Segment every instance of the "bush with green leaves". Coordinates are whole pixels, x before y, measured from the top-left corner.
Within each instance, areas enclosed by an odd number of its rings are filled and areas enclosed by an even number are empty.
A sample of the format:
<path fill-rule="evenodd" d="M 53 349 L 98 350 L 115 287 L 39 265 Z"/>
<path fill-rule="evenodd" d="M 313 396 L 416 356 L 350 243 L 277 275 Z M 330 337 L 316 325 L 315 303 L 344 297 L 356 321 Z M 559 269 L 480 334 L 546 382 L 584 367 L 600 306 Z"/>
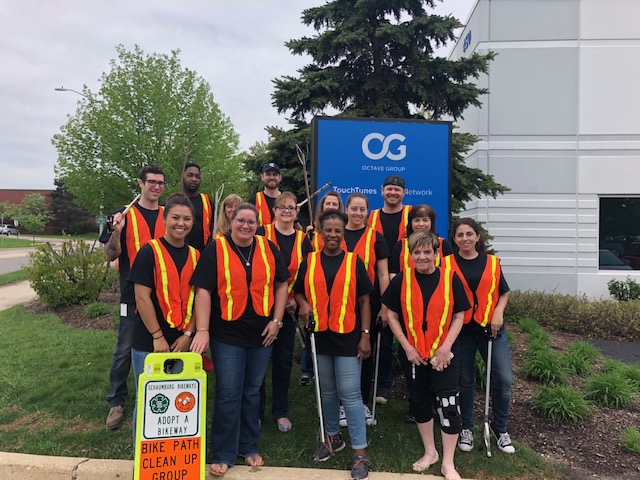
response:
<path fill-rule="evenodd" d="M 640 431 L 634 427 L 630 427 L 625 429 L 621 438 L 620 441 L 623 447 L 630 451 L 634 453 L 640 454 Z"/>
<path fill-rule="evenodd" d="M 578 340 L 569 344 L 565 353 L 559 359 L 569 373 L 581 375 L 589 371 L 595 360 L 599 358 L 600 354 L 596 347 L 588 342 L 582 340 Z"/>
<path fill-rule="evenodd" d="M 95 247 L 96 243 L 91 244 L 79 239 L 68 239 L 54 246 L 48 243 L 37 245 L 34 251 L 28 254 L 29 264 L 26 268 L 28 272 L 31 286 L 43 302 L 52 308 L 96 302 L 103 288 L 112 285 L 116 272 L 107 264 L 103 251 Z"/>
<path fill-rule="evenodd" d="M 484 391 L 486 387 L 486 381 L 487 367 L 485 362 L 482 358 L 479 352 L 476 352 L 475 360 L 474 367 L 475 365 L 476 388 L 479 390 Z"/>
<path fill-rule="evenodd" d="M 632 402 L 635 391 L 629 380 L 616 371 L 612 372 L 607 372 L 591 376 L 585 382 L 583 388 L 587 398 L 591 399 L 600 404 L 612 407 L 624 407 Z"/>
<path fill-rule="evenodd" d="M 577 422 L 586 418 L 591 414 L 591 408 L 589 404 L 576 389 L 570 386 L 564 385 L 547 385 L 538 389 L 537 395 L 534 401 L 536 408 L 546 417 L 555 422 Z"/>
<path fill-rule="evenodd" d="M 523 318 L 528 317 L 537 319 L 543 328 L 550 328 L 577 334 L 586 338 L 595 338 L 616 340 L 623 337 L 629 341 L 640 341 L 640 301 L 619 302 L 614 300 L 594 300 L 584 296 L 563 295 L 532 291 L 522 292 L 513 290 L 510 294 L 506 314 L 508 318 Z"/>
<path fill-rule="evenodd" d="M 624 301 L 636 300 L 640 299 L 640 283 L 628 276 L 625 280 L 611 279 L 607 284 L 610 294 L 615 300 Z"/>
<path fill-rule="evenodd" d="M 96 318 L 102 316 L 111 312 L 112 308 L 111 306 L 105 303 L 101 302 L 94 302 L 89 304 L 85 307 L 84 312 L 85 316 L 89 318 Z"/>
<path fill-rule="evenodd" d="M 522 332 L 530 336 L 536 333 L 544 332 L 542 328 L 539 323 L 535 320 L 529 317 L 524 317 L 516 319 L 516 323 L 520 328 Z"/>
<path fill-rule="evenodd" d="M 529 349 L 526 354 L 522 366 L 522 373 L 528 378 L 540 381 L 547 384 L 560 384 L 566 382 L 566 372 L 558 356 L 548 347 L 544 347 L 539 349 Z"/>

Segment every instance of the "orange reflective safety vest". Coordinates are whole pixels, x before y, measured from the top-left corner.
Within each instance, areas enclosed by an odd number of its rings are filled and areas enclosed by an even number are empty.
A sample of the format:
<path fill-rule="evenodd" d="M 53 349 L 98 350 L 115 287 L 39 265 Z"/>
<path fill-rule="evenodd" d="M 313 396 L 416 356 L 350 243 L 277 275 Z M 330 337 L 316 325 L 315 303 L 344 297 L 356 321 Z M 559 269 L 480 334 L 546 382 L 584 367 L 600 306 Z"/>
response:
<path fill-rule="evenodd" d="M 141 247 L 147 243 L 153 238 L 161 238 L 165 232 L 165 228 L 163 220 L 163 215 L 164 207 L 160 206 L 158 211 L 158 215 L 155 224 L 153 237 L 151 231 L 143 215 L 135 206 L 129 209 L 126 215 L 126 237 L 127 253 L 129 258 L 130 266 L 132 266 L 136 256 Z"/>
<path fill-rule="evenodd" d="M 415 266 L 410 254 L 408 244 L 408 240 L 409 239 L 405 238 L 401 241 L 402 243 L 400 255 L 400 272 L 410 267 L 415 267 Z M 443 256 L 443 245 L 444 239 L 440 237 L 439 240 L 439 245 L 435 260 L 435 266 L 440 267 Z"/>
<path fill-rule="evenodd" d="M 189 284 L 199 258 L 198 250 L 188 245 L 189 252 L 186 263 L 179 273 L 170 254 L 164 245 L 157 238 L 148 242 L 152 248 L 155 260 L 155 277 L 156 295 L 165 320 L 173 328 L 183 331 L 187 328 L 192 317 L 195 287 Z"/>
<path fill-rule="evenodd" d="M 265 194 L 262 192 L 257 192 L 255 199 L 255 206 L 258 212 L 258 226 L 261 226 L 266 223 L 267 224 L 272 222 L 272 214 L 267 203 Z"/>
<path fill-rule="evenodd" d="M 290 275 L 288 283 L 288 298 L 291 299 L 294 295 L 293 286 L 297 278 L 300 265 L 303 259 L 302 247 L 305 236 L 304 232 L 295 229 L 295 239 L 293 249 L 288 267 L 288 270 Z M 265 237 L 274 243 L 280 249 L 277 240 L 275 224 L 264 224 L 265 233 Z"/>
<path fill-rule="evenodd" d="M 313 236 L 312 245 L 313 251 L 314 251 L 318 252 L 322 250 L 324 246 L 324 242 L 322 238 L 319 233 L 315 232 Z"/>
<path fill-rule="evenodd" d="M 200 194 L 202 203 L 203 210 L 202 215 L 202 223 L 204 234 L 204 245 L 206 246 L 211 236 L 211 220 L 212 216 L 211 211 L 211 206 L 208 195 L 204 194 Z"/>
<path fill-rule="evenodd" d="M 456 261 L 454 255 L 450 255 L 444 258 L 444 264 L 445 268 L 450 268 L 456 272 L 461 279 L 468 299 L 473 308 L 465 311 L 464 320 L 464 324 L 469 323 L 472 319 L 483 327 L 487 326 L 490 322 L 499 298 L 499 287 L 501 272 L 500 260 L 496 257 L 488 254 L 485 267 L 476 292 L 472 292 Z"/>
<path fill-rule="evenodd" d="M 439 282 L 429 301 L 425 311 L 424 299 L 415 274 L 415 269 L 410 267 L 404 270 L 401 288 L 401 299 L 402 313 L 408 340 L 419 352 L 423 359 L 431 358 L 446 337 L 448 332 L 453 313 L 454 301 L 452 283 L 454 273 L 451 269 L 440 268 L 440 277 Z M 427 330 L 423 332 L 423 322 L 426 318 Z"/>
<path fill-rule="evenodd" d="M 247 286 L 247 277 L 245 267 L 225 236 L 216 238 L 217 272 L 217 291 L 220 301 L 222 320 L 233 321 L 241 317 L 246 309 L 247 299 L 250 294 L 254 311 L 257 315 L 265 317 L 269 316 L 274 303 L 274 279 L 276 268 L 275 258 L 268 241 L 264 236 L 254 236 L 255 245 L 251 265 L 251 283 Z"/>
<path fill-rule="evenodd" d="M 380 220 L 380 215 L 381 209 L 377 209 L 370 212 L 368 219 L 368 226 L 378 232 L 384 235 L 382 224 Z M 397 241 L 402 240 L 406 235 L 406 227 L 408 223 L 408 216 L 411 210 L 412 206 L 404 205 L 402 211 L 402 221 L 400 222 L 398 236 Z"/>
<path fill-rule="evenodd" d="M 375 265 L 377 260 L 375 251 L 376 231 L 373 229 L 367 227 L 357 243 L 353 251 L 363 262 L 368 275 L 373 285 L 375 278 Z"/>
<path fill-rule="evenodd" d="M 321 252 L 311 252 L 307 258 L 308 264 L 305 279 L 305 296 L 311 307 L 313 315 L 316 321 L 315 326 L 315 332 L 328 330 L 338 333 L 349 333 L 354 330 L 356 322 L 356 276 L 357 255 L 352 252 L 345 253 L 343 260 L 337 272 L 333 282 L 331 293 L 327 292 L 327 283 L 325 274 L 321 264 Z"/>

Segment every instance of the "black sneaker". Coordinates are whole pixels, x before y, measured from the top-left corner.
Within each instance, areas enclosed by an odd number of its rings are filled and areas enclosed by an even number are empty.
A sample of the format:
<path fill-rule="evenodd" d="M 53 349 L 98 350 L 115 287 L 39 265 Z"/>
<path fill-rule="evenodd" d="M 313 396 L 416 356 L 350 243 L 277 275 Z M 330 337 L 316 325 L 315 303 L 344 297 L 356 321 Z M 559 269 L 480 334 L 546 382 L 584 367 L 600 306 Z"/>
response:
<path fill-rule="evenodd" d="M 405 421 L 408 423 L 412 423 L 415 424 L 416 422 L 414 415 L 409 411 L 406 415 L 405 417 Z"/>
<path fill-rule="evenodd" d="M 496 439 L 497 445 L 500 450 L 505 453 L 511 454 L 515 453 L 515 448 L 511 441 L 509 433 L 507 432 L 498 433 L 491 424 L 491 430 Z"/>
<path fill-rule="evenodd" d="M 314 378 L 312 374 L 303 373 L 300 378 L 299 383 L 302 386 L 308 386 Z"/>
<path fill-rule="evenodd" d="M 368 478 L 369 469 L 371 468 L 371 463 L 366 455 L 353 455 L 353 462 L 351 472 L 351 476 L 352 480 L 367 480 Z"/>
<path fill-rule="evenodd" d="M 318 449 L 314 457 L 314 460 L 322 462 L 327 460 L 332 457 L 336 453 L 342 451 L 346 447 L 346 443 L 343 440 L 341 433 L 336 434 L 338 435 L 332 436 L 326 436 L 325 441 Z"/>

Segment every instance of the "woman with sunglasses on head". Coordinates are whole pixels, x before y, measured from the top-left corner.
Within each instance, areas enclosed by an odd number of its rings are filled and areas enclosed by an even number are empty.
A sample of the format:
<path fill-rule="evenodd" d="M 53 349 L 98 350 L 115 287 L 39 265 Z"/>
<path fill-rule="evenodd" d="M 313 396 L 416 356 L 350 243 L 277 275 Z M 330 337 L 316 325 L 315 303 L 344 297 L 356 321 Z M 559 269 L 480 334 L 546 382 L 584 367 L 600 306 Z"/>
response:
<path fill-rule="evenodd" d="M 499 259 L 495 256 L 486 253 L 486 246 L 478 223 L 470 218 L 459 218 L 453 224 L 453 240 L 456 246 L 456 253 L 445 258 L 443 265 L 456 271 L 462 280 L 466 294 L 473 308 L 465 312 L 463 328 L 458 339 L 459 353 L 461 366 L 460 379 L 460 391 L 462 422 L 462 430 L 458 444 L 459 449 L 464 452 L 473 450 L 475 373 L 475 363 L 476 351 L 479 351 L 484 361 L 487 361 L 488 341 L 492 341 L 492 356 L 491 383 L 493 419 L 490 426 L 500 450 L 511 455 L 515 450 L 508 431 L 508 425 L 513 377 L 511 356 L 504 326 L 503 314 L 508 301 L 509 287 L 503 275 Z"/>
<path fill-rule="evenodd" d="M 371 355 L 369 335 L 371 317 L 369 295 L 373 287 L 362 262 L 353 252 L 346 252 L 341 248 L 348 219 L 345 214 L 336 210 L 325 210 L 319 217 L 320 234 L 323 240 L 323 250 L 309 254 L 301 266 L 294 287 L 296 301 L 299 306 L 299 315 L 307 323 L 313 318 L 317 352 L 317 359 L 323 417 L 327 434 L 326 441 L 315 454 L 318 461 L 325 461 L 346 447 L 340 432 L 339 411 L 340 401 L 344 406 L 354 454 L 351 473 L 353 479 L 367 479 L 370 465 L 366 452 L 367 443 L 365 421 L 360 389 L 361 363 Z"/>
<path fill-rule="evenodd" d="M 443 450 L 441 471 L 447 480 L 461 480 L 453 462 L 456 444 L 461 428 L 461 422 L 459 406 L 459 360 L 454 344 L 462 326 L 464 312 L 470 308 L 461 280 L 453 270 L 435 266 L 436 253 L 440 242 L 434 233 L 416 232 L 409 237 L 409 247 L 414 266 L 406 268 L 395 277 L 381 299 L 388 308 L 389 325 L 403 349 L 410 364 L 412 380 L 409 384 L 410 404 L 424 447 L 424 455 L 413 464 L 413 471 L 422 472 L 439 461 L 439 455 L 435 447 L 433 431 L 433 411 L 435 406 L 440 419 Z"/>
<path fill-rule="evenodd" d="M 322 237 L 318 233 L 320 228 L 318 219 L 325 210 L 333 209 L 344 212 L 344 206 L 340 195 L 337 191 L 333 190 L 326 193 L 319 202 L 316 208 L 314 224 L 308 226 L 306 230 L 312 245 L 314 251 L 318 251 L 322 250 Z"/>
<path fill-rule="evenodd" d="M 191 350 L 200 354 L 211 343 L 211 351 L 216 370 L 215 396 L 210 439 L 211 475 L 223 476 L 239 455 L 243 457 L 249 466 L 263 466 L 264 462 L 258 450 L 260 431 L 258 415 L 260 392 L 273 345 L 279 334 L 287 300 L 288 270 L 277 247 L 265 237 L 257 236 L 258 212 L 252 204 L 242 203 L 233 211 L 230 233 L 218 237 L 205 248 L 191 282 L 196 286 L 195 308 L 197 325 Z"/>
<path fill-rule="evenodd" d="M 295 229 L 294 225 L 298 211 L 296 196 L 290 192 L 282 192 L 274 201 L 274 223 L 263 225 L 263 235 L 276 245 L 279 249 L 290 274 L 288 285 L 288 299 L 282 321 L 283 325 L 273 346 L 272 357 L 272 413 L 280 432 L 285 433 L 289 432 L 293 425 L 288 417 L 289 409 L 288 393 L 289 389 L 295 338 L 297 305 L 294 296 L 293 285 L 297 278 L 299 266 L 303 260 L 312 249 L 309 241 L 302 231 Z M 264 416 L 266 395 L 264 382 L 261 389 L 260 418 Z"/>
<path fill-rule="evenodd" d="M 225 235 L 231 230 L 231 220 L 233 212 L 237 206 L 243 202 L 243 198 L 236 194 L 230 194 L 225 198 L 220 206 L 217 218 L 217 222 L 215 234 L 216 237 Z"/>

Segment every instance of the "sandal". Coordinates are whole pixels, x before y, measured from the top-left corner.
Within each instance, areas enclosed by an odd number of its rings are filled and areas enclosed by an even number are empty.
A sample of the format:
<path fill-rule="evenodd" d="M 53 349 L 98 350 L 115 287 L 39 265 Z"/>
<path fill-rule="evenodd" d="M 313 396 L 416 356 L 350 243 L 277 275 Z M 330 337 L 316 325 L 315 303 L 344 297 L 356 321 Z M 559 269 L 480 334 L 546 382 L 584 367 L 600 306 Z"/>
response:
<path fill-rule="evenodd" d="M 245 461 L 249 467 L 258 467 L 265 466 L 265 463 L 263 459 L 259 453 L 254 454 L 245 457 Z"/>
<path fill-rule="evenodd" d="M 224 476 L 228 469 L 228 465 L 226 464 L 214 464 L 216 463 L 210 465 L 209 473 L 213 476 L 221 477 Z"/>
<path fill-rule="evenodd" d="M 277 420 L 277 424 L 278 430 L 282 433 L 286 433 L 292 430 L 292 426 L 293 426 L 290 420 L 286 417 L 282 417 L 278 419 Z"/>

